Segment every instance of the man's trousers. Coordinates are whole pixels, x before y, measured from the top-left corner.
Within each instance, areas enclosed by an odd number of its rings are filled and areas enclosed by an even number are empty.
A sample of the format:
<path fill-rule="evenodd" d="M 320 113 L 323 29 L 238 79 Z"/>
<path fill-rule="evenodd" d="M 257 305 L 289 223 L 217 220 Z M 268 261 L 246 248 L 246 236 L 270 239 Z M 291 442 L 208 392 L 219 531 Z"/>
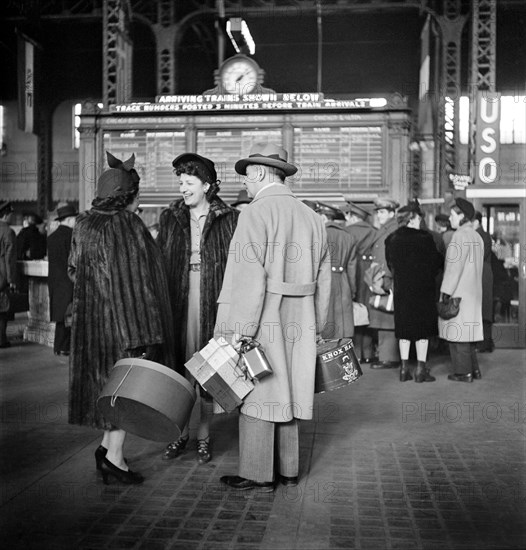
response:
<path fill-rule="evenodd" d="M 269 422 L 240 414 L 239 419 L 239 476 L 258 482 L 267 482 L 274 481 L 276 474 L 291 477 L 298 476 L 299 470 L 299 432 L 297 419 L 287 422 Z"/>

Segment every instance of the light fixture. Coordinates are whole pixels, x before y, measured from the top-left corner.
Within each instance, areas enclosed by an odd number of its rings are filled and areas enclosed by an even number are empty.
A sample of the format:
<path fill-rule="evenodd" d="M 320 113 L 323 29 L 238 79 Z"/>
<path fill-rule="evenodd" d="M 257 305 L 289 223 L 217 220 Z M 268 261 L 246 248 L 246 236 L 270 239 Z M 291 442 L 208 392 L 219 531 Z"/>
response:
<path fill-rule="evenodd" d="M 236 17 L 229 19 L 226 23 L 226 31 L 237 53 L 243 53 L 253 55 L 255 52 L 255 44 L 247 24 L 242 18 Z"/>

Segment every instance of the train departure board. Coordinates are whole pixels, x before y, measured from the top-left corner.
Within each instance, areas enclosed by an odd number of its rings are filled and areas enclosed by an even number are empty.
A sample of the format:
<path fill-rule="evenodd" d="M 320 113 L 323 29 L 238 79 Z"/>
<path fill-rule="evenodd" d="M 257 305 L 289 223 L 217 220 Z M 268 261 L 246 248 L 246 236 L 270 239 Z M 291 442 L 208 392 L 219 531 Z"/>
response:
<path fill-rule="evenodd" d="M 316 191 L 345 192 L 350 190 L 374 192 L 384 189 L 383 166 L 384 162 L 383 131 L 380 126 L 326 126 L 322 127 L 293 127 L 293 146 L 288 159 L 298 167 L 298 173 L 289 179 L 289 184 L 295 191 L 311 193 Z M 184 131 L 155 131 L 137 130 L 119 131 L 113 130 L 104 133 L 104 147 L 119 158 L 126 159 L 134 152 L 136 156 L 136 168 L 141 178 L 141 186 L 146 191 L 178 191 L 177 176 L 173 173 L 172 162 L 177 155 L 186 151 L 186 136 Z M 235 161 L 248 155 L 253 144 L 259 142 L 273 142 L 283 145 L 282 128 L 245 129 L 241 128 L 209 128 L 196 130 L 197 153 L 213 160 L 224 192 L 238 192 L 242 179 L 234 170 Z"/>
<path fill-rule="evenodd" d="M 215 162 L 218 176 L 222 183 L 222 188 L 226 191 L 231 187 L 238 191 L 241 184 L 241 176 L 235 172 L 234 165 L 240 159 L 248 156 L 254 143 L 261 143 L 272 142 L 282 144 L 282 133 L 280 128 L 275 129 L 206 129 L 197 131 L 197 153 L 211 159 Z"/>
<path fill-rule="evenodd" d="M 186 151 L 186 140 L 184 131 L 161 131 L 130 130 L 126 131 L 113 131 L 104 133 L 104 147 L 120 160 L 126 160 L 133 152 L 136 157 L 135 167 L 141 178 L 141 188 L 145 190 L 178 190 L 178 182 L 177 177 L 173 172 L 172 161 L 178 155 Z"/>
<path fill-rule="evenodd" d="M 294 160 L 299 169 L 294 179 L 294 189 L 301 190 L 329 189 L 333 191 L 342 191 L 353 190 L 370 191 L 379 190 L 385 187 L 383 175 L 383 139 L 382 128 L 378 126 L 357 127 L 353 126 L 309 127 L 294 128 Z"/>

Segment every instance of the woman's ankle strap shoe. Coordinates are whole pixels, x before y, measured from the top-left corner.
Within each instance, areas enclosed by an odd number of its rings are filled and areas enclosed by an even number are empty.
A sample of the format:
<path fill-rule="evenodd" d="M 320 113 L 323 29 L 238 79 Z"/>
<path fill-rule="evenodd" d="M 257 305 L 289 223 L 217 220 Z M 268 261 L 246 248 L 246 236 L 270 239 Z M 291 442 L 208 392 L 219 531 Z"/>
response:
<path fill-rule="evenodd" d="M 167 460 L 175 458 L 184 452 L 189 439 L 188 435 L 184 437 L 180 436 L 177 441 L 168 444 L 163 455 L 163 460 Z"/>

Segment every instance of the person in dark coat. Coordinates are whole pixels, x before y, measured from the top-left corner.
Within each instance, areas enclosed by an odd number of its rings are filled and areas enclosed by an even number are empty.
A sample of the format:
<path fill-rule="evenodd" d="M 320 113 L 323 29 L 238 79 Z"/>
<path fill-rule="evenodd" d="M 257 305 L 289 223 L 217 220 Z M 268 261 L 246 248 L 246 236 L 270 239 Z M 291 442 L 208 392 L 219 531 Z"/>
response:
<path fill-rule="evenodd" d="M 47 242 L 46 234 L 41 232 L 39 227 L 43 222 L 41 217 L 33 213 L 29 213 L 24 216 L 24 226 L 17 235 L 17 256 L 18 260 L 39 260 L 45 257 L 47 249 Z"/>
<path fill-rule="evenodd" d="M 492 251 L 492 240 L 490 235 L 482 228 L 482 213 L 476 210 L 473 222 L 473 227 L 482 238 L 484 246 L 483 268 L 482 279 L 482 306 L 483 332 L 484 340 L 477 345 L 477 352 L 492 352 L 494 348 L 492 333 L 494 309 L 493 298 L 493 288 Z"/>
<path fill-rule="evenodd" d="M 404 382 L 412 379 L 408 363 L 411 341 L 415 342 L 418 363 L 415 372 L 415 382 L 431 382 L 436 380 L 430 375 L 426 365 L 429 338 L 438 335 L 438 325 L 436 307 L 436 293 L 435 278 L 442 266 L 443 258 L 437 249 L 432 235 L 426 230 L 420 229 L 423 214 L 417 202 L 412 202 L 398 210 L 397 217 L 400 228 L 386 238 L 386 260 L 393 277 L 395 335 L 399 342 L 401 360 L 400 381 Z"/>
<path fill-rule="evenodd" d="M 107 152 L 109 168 L 100 175 L 97 185 L 97 197 L 93 200 L 91 210 L 79 214 L 74 228 L 67 271 L 74 282 L 72 314 L 70 369 L 70 399 L 69 422 L 73 424 L 86 425 L 105 430 L 103 439 L 95 454 L 97 468 L 101 470 L 104 482 L 111 476 L 124 483 L 133 484 L 141 483 L 144 479 L 139 473 L 130 471 L 123 455 L 123 446 L 126 433 L 106 420 L 95 405 L 116 361 L 128 357 L 139 357 L 161 363 L 170 368 L 174 368 L 173 329 L 165 266 L 159 249 L 144 223 L 136 213 L 139 199 L 139 176 L 133 167 L 135 155 L 123 163 Z"/>
<path fill-rule="evenodd" d="M 356 301 L 361 304 L 367 305 L 371 293 L 364 279 L 365 270 L 370 266 L 372 260 L 371 249 L 375 239 L 376 228 L 368 222 L 369 212 L 364 208 L 349 201 L 342 209 L 346 217 L 346 226 L 345 230 L 355 239 L 357 252 L 356 253 L 357 260 L 356 265 Z M 375 332 L 369 325 L 355 327 L 354 344 L 359 358 L 365 363 L 373 363 L 378 360 L 374 356 L 373 343 Z"/>
<path fill-rule="evenodd" d="M 349 338 L 354 336 L 353 298 L 356 293 L 356 263 L 357 247 L 355 238 L 346 232 L 344 226 L 340 224 L 346 220 L 342 211 L 322 202 L 302 201 L 321 216 L 325 224 L 331 262 L 331 289 L 328 315 L 326 324 L 321 333 L 322 338 L 329 339 Z"/>
<path fill-rule="evenodd" d="M 185 153 L 174 159 L 173 164 L 176 174 L 181 177 L 180 188 L 183 198 L 175 201 L 160 216 L 158 241 L 167 269 L 174 325 L 176 361 L 178 371 L 183 374 L 185 369 L 184 364 L 213 337 L 217 310 L 217 300 L 222 286 L 230 242 L 237 224 L 239 212 L 228 206 L 218 197 L 219 183 L 214 164 L 211 160 L 193 153 Z M 209 428 L 213 400 L 201 390 L 200 419 L 197 436 L 197 460 L 201 465 L 211 460 Z M 189 439 L 189 427 L 187 424 L 178 440 L 169 443 L 162 458 L 171 460 L 183 452 Z"/>
<path fill-rule="evenodd" d="M 378 264 L 384 273 L 382 284 L 382 290 L 386 292 L 392 289 L 392 276 L 387 265 L 385 254 L 385 242 L 388 236 L 399 228 L 394 214 L 399 205 L 398 201 L 388 198 L 379 198 L 374 201 L 375 209 L 379 225 L 372 247 L 372 262 Z M 372 369 L 398 368 L 400 364 L 399 348 L 394 331 L 394 318 L 393 314 L 374 309 L 368 304 L 369 310 L 370 327 L 378 329 L 378 347 L 379 357 L 378 361 L 371 364 Z"/>
<path fill-rule="evenodd" d="M 56 230 L 47 239 L 48 253 L 48 283 L 50 306 L 50 320 L 55 323 L 54 350 L 55 355 L 70 355 L 70 340 L 71 332 L 70 327 L 66 325 L 66 313 L 69 306 L 70 312 L 73 295 L 73 284 L 68 275 L 68 259 L 71 247 L 71 240 L 76 218 L 78 213 L 74 207 L 69 205 L 58 208 L 56 221 L 60 222 Z"/>
<path fill-rule="evenodd" d="M 11 346 L 7 338 L 7 325 L 9 314 L 9 291 L 16 290 L 17 275 L 16 270 L 16 235 L 9 225 L 7 220 L 12 210 L 11 203 L 7 201 L 0 201 L 0 348 L 6 348 Z"/>

